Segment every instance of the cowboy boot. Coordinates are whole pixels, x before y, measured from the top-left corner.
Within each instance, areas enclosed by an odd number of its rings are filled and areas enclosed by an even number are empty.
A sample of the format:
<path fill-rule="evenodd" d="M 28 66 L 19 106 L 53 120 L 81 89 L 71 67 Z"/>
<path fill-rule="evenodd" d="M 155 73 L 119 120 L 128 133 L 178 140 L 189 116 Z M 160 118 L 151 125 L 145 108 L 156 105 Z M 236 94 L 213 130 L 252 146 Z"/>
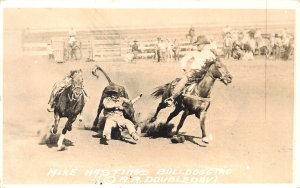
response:
<path fill-rule="evenodd" d="M 131 135 L 132 138 L 136 141 L 140 140 L 139 139 L 139 137 L 137 133 L 135 132 L 134 131 Z"/>
<path fill-rule="evenodd" d="M 108 145 L 108 141 L 107 143 L 108 139 L 105 137 L 107 136 L 102 136 L 102 138 L 100 138 L 100 144 L 107 145 Z"/>

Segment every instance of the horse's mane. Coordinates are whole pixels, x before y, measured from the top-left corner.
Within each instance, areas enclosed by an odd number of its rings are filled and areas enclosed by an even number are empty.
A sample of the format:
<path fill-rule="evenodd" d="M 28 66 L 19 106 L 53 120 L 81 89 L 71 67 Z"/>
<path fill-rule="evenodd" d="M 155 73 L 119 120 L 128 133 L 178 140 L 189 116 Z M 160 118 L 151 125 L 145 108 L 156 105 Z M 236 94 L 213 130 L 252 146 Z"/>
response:
<path fill-rule="evenodd" d="M 172 81 L 168 83 L 161 86 L 159 86 L 155 88 L 153 93 L 150 95 L 152 96 L 156 99 L 163 95 L 165 91 L 169 88 L 171 84 L 178 82 L 180 79 L 181 78 L 177 78 Z"/>
<path fill-rule="evenodd" d="M 151 95 L 152 96 L 156 99 L 163 95 L 163 94 L 169 86 L 171 83 L 166 83 L 168 84 L 165 84 L 161 86 L 156 87 L 155 90 Z"/>

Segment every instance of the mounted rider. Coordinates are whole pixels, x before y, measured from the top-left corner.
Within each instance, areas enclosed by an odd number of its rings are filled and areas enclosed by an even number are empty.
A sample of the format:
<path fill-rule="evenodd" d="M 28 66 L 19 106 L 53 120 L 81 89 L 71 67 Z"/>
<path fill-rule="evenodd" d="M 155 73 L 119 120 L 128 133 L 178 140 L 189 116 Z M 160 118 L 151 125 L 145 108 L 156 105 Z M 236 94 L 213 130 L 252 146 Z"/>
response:
<path fill-rule="evenodd" d="M 56 82 L 53 87 L 52 91 L 50 95 L 50 100 L 49 98 L 47 110 L 48 112 L 52 112 L 54 107 L 56 97 L 64 91 L 67 87 L 71 86 L 72 82 L 72 80 L 75 74 L 80 74 L 82 73 L 81 69 L 79 70 L 71 70 L 63 79 L 63 80 Z"/>
<path fill-rule="evenodd" d="M 201 35 L 197 37 L 197 41 L 194 43 L 197 47 L 197 51 L 192 51 L 188 53 L 181 59 L 180 64 L 180 65 L 183 70 L 185 74 L 185 75 L 177 84 L 172 92 L 172 93 L 171 97 L 167 98 L 164 102 L 170 107 L 173 103 L 175 98 L 179 96 L 182 92 L 182 91 L 188 83 L 194 80 L 202 80 L 207 71 L 211 64 L 215 63 L 218 59 L 218 58 L 211 48 L 210 42 L 206 36 L 202 35 Z M 189 62 L 191 62 L 189 68 L 188 66 Z"/>
<path fill-rule="evenodd" d="M 76 32 L 72 26 L 71 29 L 69 31 L 69 36 L 68 45 L 72 50 L 75 46 L 77 41 L 76 38 Z"/>

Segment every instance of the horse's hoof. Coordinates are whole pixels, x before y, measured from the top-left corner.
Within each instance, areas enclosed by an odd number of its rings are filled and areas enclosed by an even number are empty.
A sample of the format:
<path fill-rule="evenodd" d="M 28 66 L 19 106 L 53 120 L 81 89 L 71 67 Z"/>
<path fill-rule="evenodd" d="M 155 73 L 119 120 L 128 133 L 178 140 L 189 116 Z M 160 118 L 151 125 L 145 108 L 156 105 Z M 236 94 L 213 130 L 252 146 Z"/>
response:
<path fill-rule="evenodd" d="M 50 130 L 51 135 L 52 134 L 56 134 L 57 132 L 57 128 L 53 128 L 53 126 Z"/>
<path fill-rule="evenodd" d="M 174 143 L 184 143 L 185 141 L 185 137 L 183 136 L 174 136 L 171 138 L 171 142 Z"/>
<path fill-rule="evenodd" d="M 203 137 L 202 139 L 202 143 L 203 142 L 207 144 L 209 144 L 209 138 L 207 137 Z"/>
<path fill-rule="evenodd" d="M 154 117 L 152 118 L 151 118 L 149 122 L 152 123 L 156 121 L 156 118 Z"/>
<path fill-rule="evenodd" d="M 98 132 L 98 128 L 95 126 L 94 125 L 91 129 L 91 131 Z"/>
<path fill-rule="evenodd" d="M 70 131 L 72 130 L 72 126 L 67 126 L 67 130 Z"/>
<path fill-rule="evenodd" d="M 67 147 L 64 145 L 62 145 L 58 147 L 58 151 L 62 151 L 67 150 Z"/>

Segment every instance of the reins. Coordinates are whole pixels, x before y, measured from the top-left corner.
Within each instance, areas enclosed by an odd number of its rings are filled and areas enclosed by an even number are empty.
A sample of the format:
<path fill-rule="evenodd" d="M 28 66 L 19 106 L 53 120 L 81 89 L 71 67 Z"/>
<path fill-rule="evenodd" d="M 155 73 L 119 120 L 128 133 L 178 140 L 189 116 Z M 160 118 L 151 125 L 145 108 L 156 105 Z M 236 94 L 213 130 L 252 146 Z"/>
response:
<path fill-rule="evenodd" d="M 79 86 L 77 86 L 71 89 L 72 90 L 72 94 L 70 97 L 70 93 L 68 93 L 68 97 L 71 102 L 74 101 L 78 101 L 82 95 L 83 93 L 83 88 Z M 78 88 L 81 89 L 81 92 L 77 99 L 74 97 L 74 91 L 73 90 Z"/>
<path fill-rule="evenodd" d="M 198 96 L 187 94 L 181 94 L 185 97 L 192 98 L 193 99 L 207 102 L 210 102 L 212 100 L 208 97 L 209 98 L 205 98 Z"/>

